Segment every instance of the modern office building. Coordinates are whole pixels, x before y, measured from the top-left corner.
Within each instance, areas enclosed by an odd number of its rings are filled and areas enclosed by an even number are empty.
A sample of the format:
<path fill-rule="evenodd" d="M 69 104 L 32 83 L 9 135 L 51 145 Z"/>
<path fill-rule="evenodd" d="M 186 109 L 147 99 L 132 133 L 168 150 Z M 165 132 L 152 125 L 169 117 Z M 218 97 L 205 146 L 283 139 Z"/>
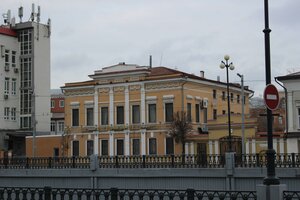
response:
<path fill-rule="evenodd" d="M 11 18 L 11 10 L 4 14 L 4 24 L 0 26 L 0 94 L 0 111 L 1 115 L 0 122 L 0 149 L 3 151 L 9 151 L 11 155 L 18 156 L 25 155 L 25 136 L 46 134 L 50 134 L 50 41 L 50 19 L 47 24 L 40 24 L 40 7 L 36 13 L 33 6 L 32 12 L 29 21 L 22 21 L 23 15 L 23 8 L 19 7 L 19 23 L 16 18 Z"/>

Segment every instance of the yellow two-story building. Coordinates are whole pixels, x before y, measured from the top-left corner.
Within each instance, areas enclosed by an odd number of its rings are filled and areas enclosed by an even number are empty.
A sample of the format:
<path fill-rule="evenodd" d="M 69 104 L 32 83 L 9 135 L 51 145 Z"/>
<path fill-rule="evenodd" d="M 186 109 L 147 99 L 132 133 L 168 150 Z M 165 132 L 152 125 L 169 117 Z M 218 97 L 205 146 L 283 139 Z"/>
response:
<path fill-rule="evenodd" d="M 227 136 L 226 120 L 222 122 L 224 128 L 208 130 L 209 122 L 218 123 L 218 119 L 227 116 L 227 106 L 226 83 L 205 78 L 203 73 L 199 76 L 164 67 L 153 67 L 133 65 L 120 63 L 96 71 L 89 76 L 92 80 L 83 82 L 67 83 L 62 88 L 65 95 L 65 123 L 66 127 L 62 149 L 65 155 L 83 156 L 92 154 L 105 155 L 150 155 L 181 154 L 181 145 L 176 143 L 169 133 L 169 129 L 174 113 L 178 111 L 185 111 L 190 117 L 195 131 L 189 135 L 186 145 L 186 153 L 222 153 L 222 138 Z M 241 95 L 241 86 L 234 84 L 230 84 L 230 99 L 232 115 L 238 115 L 241 111 L 242 100 Z M 247 115 L 249 112 L 248 99 L 252 91 L 245 88 L 245 102 L 244 107 Z M 254 125 L 246 128 L 248 138 L 255 135 Z M 239 129 L 236 134 L 233 130 L 233 136 L 240 138 L 240 126 L 236 127 L 233 120 L 233 127 Z M 237 145 L 236 150 L 239 151 L 241 145 Z M 240 117 L 235 120 L 240 123 Z"/>

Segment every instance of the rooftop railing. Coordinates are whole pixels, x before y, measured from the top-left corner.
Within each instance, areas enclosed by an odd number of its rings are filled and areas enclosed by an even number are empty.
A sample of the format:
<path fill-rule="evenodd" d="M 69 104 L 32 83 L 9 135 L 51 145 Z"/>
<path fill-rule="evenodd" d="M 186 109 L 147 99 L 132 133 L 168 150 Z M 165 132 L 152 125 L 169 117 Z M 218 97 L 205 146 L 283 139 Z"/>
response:
<path fill-rule="evenodd" d="M 199 154 L 195 155 L 159 155 L 115 156 L 97 156 L 97 167 L 102 168 L 224 168 L 225 162 L 225 155 Z M 17 157 L 9 158 L 0 158 L 0 169 L 30 169 L 51 168 L 55 169 L 70 168 L 90 168 L 91 161 L 91 157 L 23 157 L 19 158 Z M 267 163 L 266 154 L 244 154 L 246 155 L 235 154 L 235 167 L 242 168 L 266 167 Z M 275 164 L 277 168 L 300 168 L 300 154 L 291 153 L 293 154 L 276 154 Z"/>

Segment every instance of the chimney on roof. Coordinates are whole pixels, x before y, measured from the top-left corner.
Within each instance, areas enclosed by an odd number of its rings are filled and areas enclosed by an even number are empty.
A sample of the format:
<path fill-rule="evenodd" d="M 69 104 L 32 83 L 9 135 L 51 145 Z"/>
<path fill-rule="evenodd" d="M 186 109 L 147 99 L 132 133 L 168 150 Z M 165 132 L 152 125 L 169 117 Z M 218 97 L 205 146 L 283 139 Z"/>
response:
<path fill-rule="evenodd" d="M 203 78 L 204 78 L 204 71 L 200 71 L 200 77 Z"/>
<path fill-rule="evenodd" d="M 125 62 L 119 62 L 119 65 L 125 65 Z"/>
<path fill-rule="evenodd" d="M 217 81 L 220 82 L 220 76 L 217 76 Z"/>

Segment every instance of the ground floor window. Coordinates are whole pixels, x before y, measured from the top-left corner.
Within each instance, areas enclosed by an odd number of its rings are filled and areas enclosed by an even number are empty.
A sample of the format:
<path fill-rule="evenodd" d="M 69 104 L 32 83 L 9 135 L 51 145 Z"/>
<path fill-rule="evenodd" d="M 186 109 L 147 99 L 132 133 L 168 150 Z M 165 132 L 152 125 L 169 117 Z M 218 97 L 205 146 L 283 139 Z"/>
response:
<path fill-rule="evenodd" d="M 108 140 L 101 140 L 101 155 L 105 156 L 108 155 Z"/>
<path fill-rule="evenodd" d="M 157 153 L 157 145 L 156 138 L 149 138 L 149 155 L 156 155 Z"/>
<path fill-rule="evenodd" d="M 71 155 L 75 156 L 79 156 L 79 141 L 73 141 L 72 144 L 72 152 L 73 154 Z"/>
<path fill-rule="evenodd" d="M 94 141 L 92 140 L 88 140 L 86 145 L 88 146 L 86 146 L 87 156 L 88 156 L 92 155 L 94 151 Z"/>
<path fill-rule="evenodd" d="M 140 139 L 133 139 L 132 142 L 132 154 L 135 155 L 140 155 Z"/>
<path fill-rule="evenodd" d="M 166 154 L 169 155 L 174 154 L 174 139 L 172 137 L 168 137 L 167 139 L 166 137 Z"/>

